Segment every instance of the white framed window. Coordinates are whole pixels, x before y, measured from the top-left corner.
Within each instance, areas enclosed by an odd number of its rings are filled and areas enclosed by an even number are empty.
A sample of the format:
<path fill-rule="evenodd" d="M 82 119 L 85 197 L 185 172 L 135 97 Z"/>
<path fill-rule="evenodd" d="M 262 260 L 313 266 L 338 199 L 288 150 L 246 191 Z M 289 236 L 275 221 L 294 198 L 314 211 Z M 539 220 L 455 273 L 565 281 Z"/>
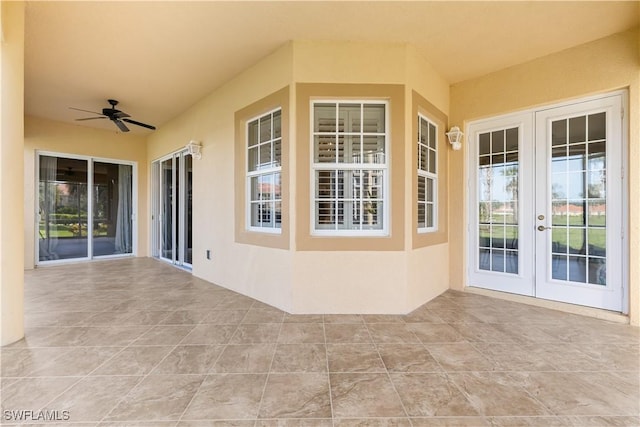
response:
<path fill-rule="evenodd" d="M 282 203 L 281 182 L 282 137 L 281 128 L 281 109 L 276 109 L 248 121 L 246 126 L 247 180 L 247 228 L 252 231 L 256 231 L 276 233 L 281 233 L 281 207 Z"/>
<path fill-rule="evenodd" d="M 419 113 L 418 118 L 417 163 L 417 226 L 418 232 L 432 232 L 437 230 L 437 190 L 438 186 L 437 165 L 437 137 L 438 133 L 437 125 Z"/>
<path fill-rule="evenodd" d="M 312 151 L 311 167 L 312 199 L 312 225 L 313 235 L 350 235 L 359 236 L 388 234 L 389 211 L 388 176 L 388 146 L 389 142 L 388 105 L 387 101 L 356 101 L 352 100 L 336 101 L 312 101 L 311 110 L 312 133 L 311 137 Z"/>

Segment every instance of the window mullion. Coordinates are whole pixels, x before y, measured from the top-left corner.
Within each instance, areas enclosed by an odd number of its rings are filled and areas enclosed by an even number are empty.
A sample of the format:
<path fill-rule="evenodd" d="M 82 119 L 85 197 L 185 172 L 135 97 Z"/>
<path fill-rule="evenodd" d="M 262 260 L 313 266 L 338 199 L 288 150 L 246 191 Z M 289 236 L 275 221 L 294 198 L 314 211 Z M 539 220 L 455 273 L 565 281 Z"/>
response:
<path fill-rule="evenodd" d="M 340 172 L 338 169 L 334 169 L 333 174 L 333 179 L 334 185 L 332 201 L 333 209 L 334 221 L 334 230 L 338 230 L 340 226 L 339 214 L 340 210 L 339 206 L 340 200 L 339 196 L 340 188 Z"/>
<path fill-rule="evenodd" d="M 275 142 L 282 139 L 282 137 L 275 138 L 276 133 L 275 114 L 281 109 L 275 109 L 247 122 L 247 153 L 252 149 L 257 150 L 255 164 L 249 164 L 250 160 L 248 156 L 248 165 L 246 174 L 248 183 L 247 202 L 248 216 L 247 228 L 254 231 L 275 232 L 280 232 L 276 219 L 276 176 L 281 173 L 282 169 L 281 165 L 277 165 L 275 159 L 276 155 Z M 253 141 L 249 141 L 249 126 L 257 123 L 256 145 L 250 146 Z M 266 129 L 270 135 L 262 141 L 262 134 Z M 253 194 L 254 190 L 252 185 L 255 180 L 255 198 Z M 249 171 L 253 166 L 257 170 Z"/>
<path fill-rule="evenodd" d="M 364 215 L 368 202 L 377 207 L 388 197 L 388 127 L 386 102 L 348 101 L 318 101 L 313 104 L 311 121 L 314 125 L 312 136 L 313 156 L 311 162 L 313 178 L 316 182 L 314 190 L 314 217 L 315 231 L 321 233 L 330 231 L 341 235 L 374 234 L 386 233 L 388 213 L 386 209 L 371 212 L 372 218 L 367 220 Z M 320 223 L 319 199 L 318 187 L 319 171 L 329 171 L 333 177 L 331 203 L 334 210 L 332 224 Z M 331 125 L 326 114 L 332 109 L 336 127 L 329 129 Z M 365 126 L 365 115 L 371 113 L 371 129 Z M 386 128 L 384 132 L 364 132 L 382 126 Z M 371 188 L 371 200 L 367 199 L 367 188 Z M 335 148 L 328 144 L 332 139 L 335 143 Z M 371 108 L 370 112 L 365 113 L 365 108 Z M 370 150 L 371 158 L 365 156 Z M 371 229 L 365 227 L 369 221 Z M 364 182 L 367 176 L 371 181 Z M 380 185 L 382 193 L 377 190 Z M 330 162 L 319 162 L 326 159 Z M 353 126 L 358 125 L 357 131 Z M 373 190 L 376 194 L 374 201 Z M 372 139 L 365 141 L 365 137 Z"/>
<path fill-rule="evenodd" d="M 431 232 L 437 230 L 438 187 L 437 158 L 438 145 L 437 142 L 437 126 L 432 122 L 421 114 L 418 115 L 417 166 L 418 186 L 416 190 L 416 202 L 418 206 L 419 216 L 422 209 L 423 219 L 418 216 L 416 224 L 419 232 Z M 420 188 L 422 182 L 424 194 L 420 195 Z M 431 198 L 429 198 L 429 191 L 431 191 Z"/>

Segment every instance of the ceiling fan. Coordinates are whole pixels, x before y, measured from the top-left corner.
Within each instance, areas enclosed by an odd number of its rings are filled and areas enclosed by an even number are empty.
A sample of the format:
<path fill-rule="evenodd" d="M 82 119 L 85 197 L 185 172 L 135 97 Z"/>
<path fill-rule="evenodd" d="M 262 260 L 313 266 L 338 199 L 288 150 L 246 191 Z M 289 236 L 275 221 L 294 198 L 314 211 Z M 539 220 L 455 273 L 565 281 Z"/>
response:
<path fill-rule="evenodd" d="M 129 128 L 122 122 L 125 122 L 153 130 L 156 130 L 155 126 L 147 124 L 130 119 L 130 115 L 115 108 L 119 102 L 113 99 L 109 99 L 108 102 L 111 106 L 111 108 L 103 108 L 101 113 L 70 107 L 68 108 L 75 110 L 100 115 L 97 117 L 92 117 L 76 119 L 76 121 L 82 121 L 100 119 L 109 119 L 116 124 L 117 127 L 123 132 L 129 132 Z"/>

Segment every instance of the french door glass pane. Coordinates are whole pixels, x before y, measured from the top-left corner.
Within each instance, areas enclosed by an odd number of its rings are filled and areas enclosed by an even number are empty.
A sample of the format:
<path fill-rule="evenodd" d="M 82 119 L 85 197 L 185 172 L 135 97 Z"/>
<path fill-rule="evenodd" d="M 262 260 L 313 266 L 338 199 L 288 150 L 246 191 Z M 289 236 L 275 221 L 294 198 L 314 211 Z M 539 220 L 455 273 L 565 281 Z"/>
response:
<path fill-rule="evenodd" d="M 556 280 L 606 285 L 606 113 L 598 113 L 559 120 L 552 122 L 552 173 L 551 184 L 552 214 L 552 278 Z"/>
<path fill-rule="evenodd" d="M 510 128 L 479 134 L 478 167 L 478 240 L 477 246 L 478 266 L 480 270 L 512 274 L 518 274 L 519 245 L 518 226 L 518 210 L 519 204 L 518 200 L 519 176 L 520 172 L 518 144 L 518 128 Z"/>
<path fill-rule="evenodd" d="M 88 254 L 88 224 L 87 220 L 88 164 L 87 160 L 82 160 L 48 156 L 40 156 L 39 183 L 39 261 L 45 261 L 63 259 L 86 258 Z"/>
<path fill-rule="evenodd" d="M 99 162 L 95 162 L 93 170 L 93 256 L 99 256 L 132 253 L 133 240 L 132 227 L 132 217 L 133 213 L 132 202 L 132 166 L 127 165 Z"/>

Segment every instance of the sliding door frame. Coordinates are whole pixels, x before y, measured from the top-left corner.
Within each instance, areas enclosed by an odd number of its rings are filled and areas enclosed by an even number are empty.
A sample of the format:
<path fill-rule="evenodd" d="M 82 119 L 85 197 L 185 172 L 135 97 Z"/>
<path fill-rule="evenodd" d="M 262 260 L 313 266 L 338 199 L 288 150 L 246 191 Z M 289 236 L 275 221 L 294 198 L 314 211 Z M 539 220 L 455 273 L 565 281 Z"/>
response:
<path fill-rule="evenodd" d="M 99 259 L 134 257 L 138 255 L 138 175 L 137 162 L 110 158 L 65 153 L 42 150 L 35 150 L 34 203 L 34 261 L 36 266 L 57 265 L 67 263 L 84 262 Z M 40 156 L 46 156 L 87 161 L 87 241 L 87 257 L 40 261 L 39 230 L 40 215 L 39 208 L 40 160 Z M 131 220 L 132 230 L 132 253 L 93 256 L 93 228 L 94 166 L 95 162 L 132 166 L 132 216 Z"/>

